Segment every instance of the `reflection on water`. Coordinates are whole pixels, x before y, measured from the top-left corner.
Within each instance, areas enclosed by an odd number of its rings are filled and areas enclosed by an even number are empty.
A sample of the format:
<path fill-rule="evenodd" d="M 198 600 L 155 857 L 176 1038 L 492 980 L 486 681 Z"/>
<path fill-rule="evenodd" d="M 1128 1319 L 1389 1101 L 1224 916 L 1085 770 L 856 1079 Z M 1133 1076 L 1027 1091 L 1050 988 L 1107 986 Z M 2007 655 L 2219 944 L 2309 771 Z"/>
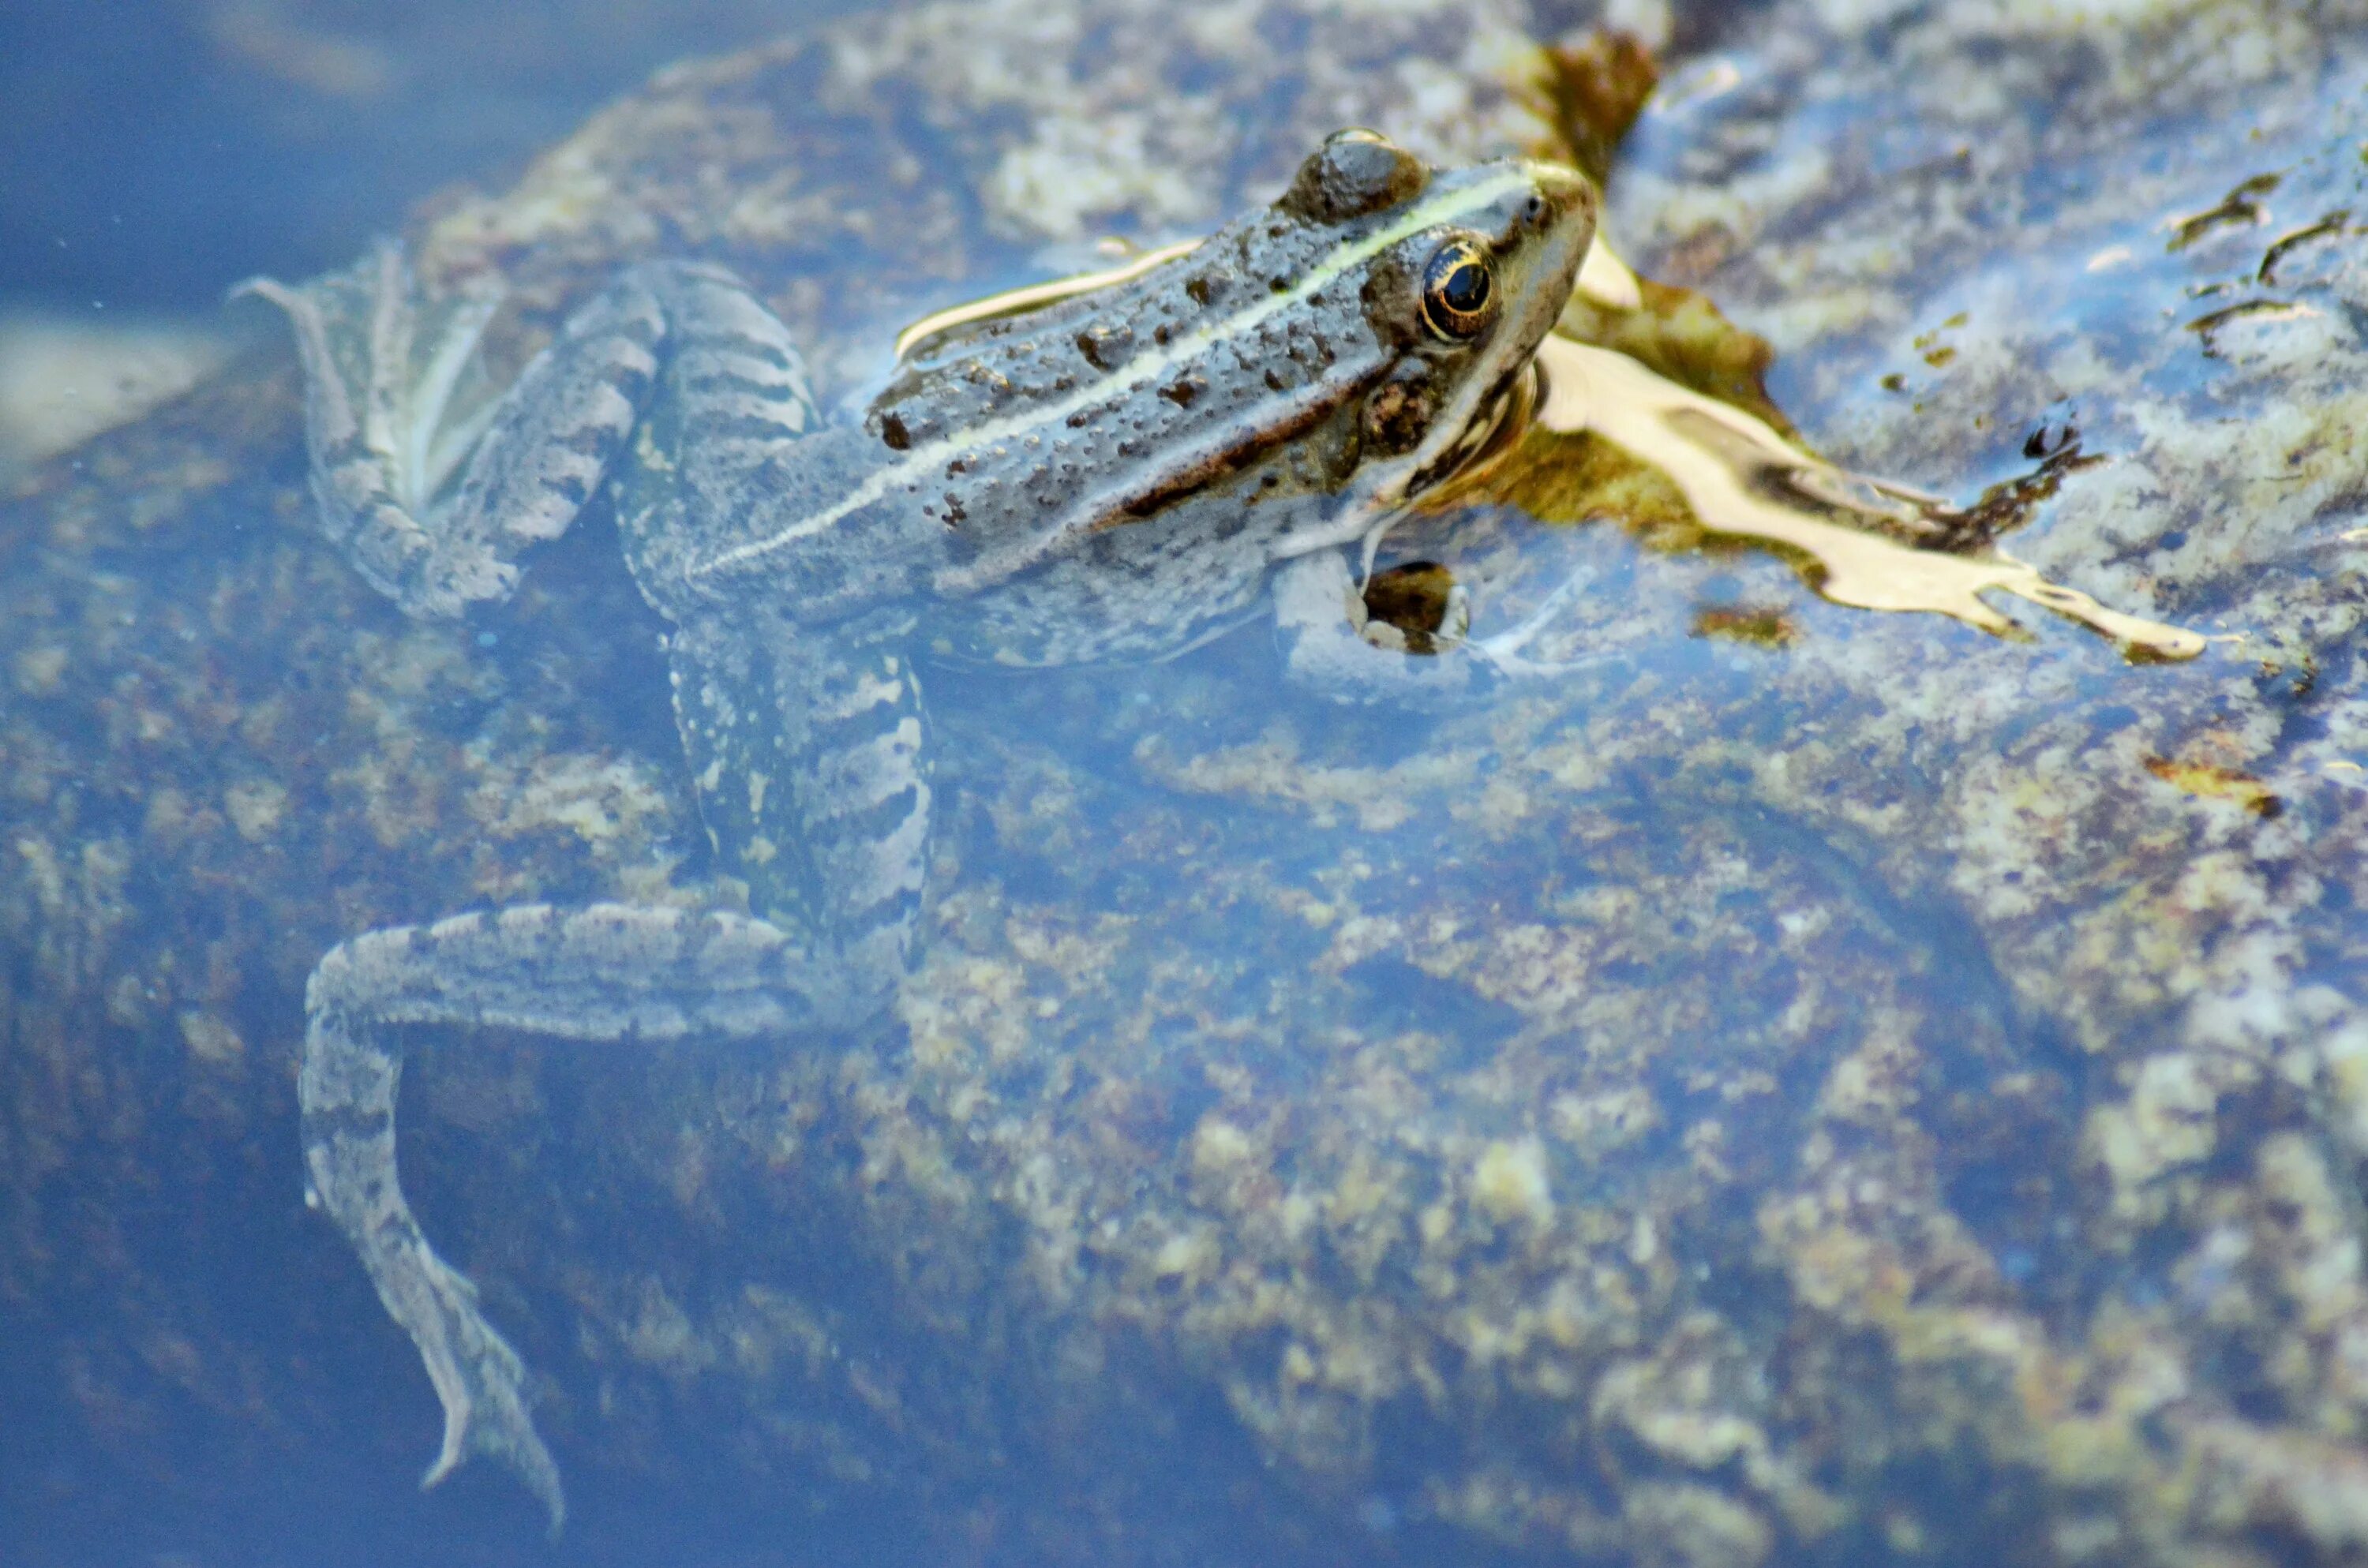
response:
<path fill-rule="evenodd" d="M 388 9 L 282 0 L 102 0 L 82 6 L 35 1 L 0 13 L 0 188 L 8 191 L 7 222 L 0 225 L 0 476 L 154 404 L 252 340 L 223 319 L 219 301 L 237 279 L 263 272 L 300 277 L 343 264 L 397 222 L 408 206 L 451 181 L 488 179 L 562 134 L 599 102 L 674 59 L 728 49 L 848 8 L 848 0 L 801 0 L 794 6 L 724 0 L 659 6 L 634 0 L 551 0 L 497 7 L 435 3 Z"/>
<path fill-rule="evenodd" d="M 1540 356 L 1550 391 L 1536 417 L 1543 428 L 1563 434 L 1595 433 L 1657 469 L 1675 483 L 1705 531 L 1788 547 L 1816 563 L 1817 591 L 1838 604 L 1877 610 L 1948 614 L 1992 632 L 2007 633 L 2016 627 L 1979 597 L 1986 591 L 2006 592 L 2089 625 L 2135 653 L 2164 659 L 2193 659 L 2206 645 L 2199 634 L 2106 608 L 2081 592 L 2047 582 L 2029 566 L 1996 551 L 1972 556 L 1910 548 L 1874 531 L 1874 521 L 1908 507 L 1907 498 L 1804 457 L 1751 414 L 1685 391 L 1618 353 L 1556 337 Z"/>
<path fill-rule="evenodd" d="M 0 487 L 20 468 L 63 452 L 179 394 L 221 367 L 231 356 L 238 339 L 216 323 L 122 314 L 112 316 L 24 311 L 0 316 Z"/>

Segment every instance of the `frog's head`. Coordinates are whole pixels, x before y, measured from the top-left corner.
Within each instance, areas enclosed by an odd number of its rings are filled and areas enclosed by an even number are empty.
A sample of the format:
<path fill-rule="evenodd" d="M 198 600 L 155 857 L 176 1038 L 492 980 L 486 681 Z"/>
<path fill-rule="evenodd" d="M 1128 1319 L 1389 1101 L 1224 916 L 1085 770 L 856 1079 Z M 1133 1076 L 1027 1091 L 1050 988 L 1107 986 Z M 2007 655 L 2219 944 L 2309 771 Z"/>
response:
<path fill-rule="evenodd" d="M 1595 231 L 1598 199 L 1594 185 L 1575 170 L 1550 163 L 1511 159 L 1438 171 L 1372 131 L 1335 133 L 1304 165 L 1276 210 L 1292 220 L 1337 230 L 1338 242 L 1317 266 L 1349 272 L 1366 321 L 1385 362 L 1363 388 L 1351 497 L 1366 517 L 1395 511 L 1436 488 L 1486 447 L 1511 394 L 1524 386 L 1535 351 L 1561 316 Z"/>

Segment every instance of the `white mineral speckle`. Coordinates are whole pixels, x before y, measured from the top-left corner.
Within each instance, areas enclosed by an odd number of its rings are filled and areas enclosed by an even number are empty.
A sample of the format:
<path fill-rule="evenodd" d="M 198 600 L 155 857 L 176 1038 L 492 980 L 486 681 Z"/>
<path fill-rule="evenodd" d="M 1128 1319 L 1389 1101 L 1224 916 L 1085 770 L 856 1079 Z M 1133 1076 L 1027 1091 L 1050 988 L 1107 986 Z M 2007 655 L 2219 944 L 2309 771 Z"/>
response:
<path fill-rule="evenodd" d="M 1473 1197 L 1480 1210 L 1499 1223 L 1520 1221 L 1541 1230 L 1554 1221 L 1554 1207 L 1544 1149 L 1537 1139 L 1492 1142 L 1477 1158 L 1473 1170 Z"/>

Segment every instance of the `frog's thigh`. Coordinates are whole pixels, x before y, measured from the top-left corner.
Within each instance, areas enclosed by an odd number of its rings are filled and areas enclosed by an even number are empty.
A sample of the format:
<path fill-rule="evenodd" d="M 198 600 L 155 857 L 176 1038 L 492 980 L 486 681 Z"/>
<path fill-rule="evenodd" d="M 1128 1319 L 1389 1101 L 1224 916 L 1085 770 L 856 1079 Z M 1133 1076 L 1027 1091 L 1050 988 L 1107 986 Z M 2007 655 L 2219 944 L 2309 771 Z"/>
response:
<path fill-rule="evenodd" d="M 1483 684 L 1486 667 L 1460 648 L 1437 656 L 1415 656 L 1370 643 L 1361 633 L 1370 616 L 1345 552 L 1327 548 L 1286 560 L 1276 567 L 1272 591 L 1277 631 L 1292 680 L 1343 700 L 1416 704 L 1451 700 L 1474 695 Z"/>
<path fill-rule="evenodd" d="M 425 1480 L 431 1485 L 472 1453 L 507 1462 L 550 1511 L 555 1530 L 564 1511 L 557 1469 L 527 1415 L 521 1359 L 480 1312 L 472 1286 L 433 1251 L 409 1210 L 398 1183 L 393 1118 L 402 1050 L 395 1026 L 425 1024 L 518 1028 L 587 1041 L 797 1034 L 840 1022 L 846 1011 L 828 978 L 775 926 L 741 917 L 610 904 L 564 911 L 539 904 L 369 933 L 341 945 L 321 960 L 307 987 L 308 1029 L 299 1092 L 311 1199 L 327 1211 L 359 1251 L 384 1306 L 417 1346 L 445 1412 L 443 1444 Z"/>
<path fill-rule="evenodd" d="M 704 819 L 723 868 L 747 883 L 754 911 L 810 936 L 859 1017 L 885 1006 L 904 972 L 921 904 L 932 812 L 929 756 L 917 673 L 905 651 L 906 627 L 866 620 L 815 627 L 772 616 L 700 619 L 679 627 L 669 647 L 677 724 Z"/>

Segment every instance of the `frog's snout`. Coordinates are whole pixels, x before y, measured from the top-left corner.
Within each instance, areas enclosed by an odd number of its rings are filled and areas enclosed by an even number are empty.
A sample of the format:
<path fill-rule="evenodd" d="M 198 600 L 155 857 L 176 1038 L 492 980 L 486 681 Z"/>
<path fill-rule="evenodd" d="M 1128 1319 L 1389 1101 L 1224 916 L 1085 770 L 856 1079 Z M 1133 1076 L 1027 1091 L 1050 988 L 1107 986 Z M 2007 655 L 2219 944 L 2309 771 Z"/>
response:
<path fill-rule="evenodd" d="M 1557 230 L 1581 225 L 1591 234 L 1599 199 L 1594 183 L 1578 171 L 1554 163 L 1529 164 L 1530 190 L 1519 202 L 1512 227 L 1537 235 L 1550 234 Z"/>

